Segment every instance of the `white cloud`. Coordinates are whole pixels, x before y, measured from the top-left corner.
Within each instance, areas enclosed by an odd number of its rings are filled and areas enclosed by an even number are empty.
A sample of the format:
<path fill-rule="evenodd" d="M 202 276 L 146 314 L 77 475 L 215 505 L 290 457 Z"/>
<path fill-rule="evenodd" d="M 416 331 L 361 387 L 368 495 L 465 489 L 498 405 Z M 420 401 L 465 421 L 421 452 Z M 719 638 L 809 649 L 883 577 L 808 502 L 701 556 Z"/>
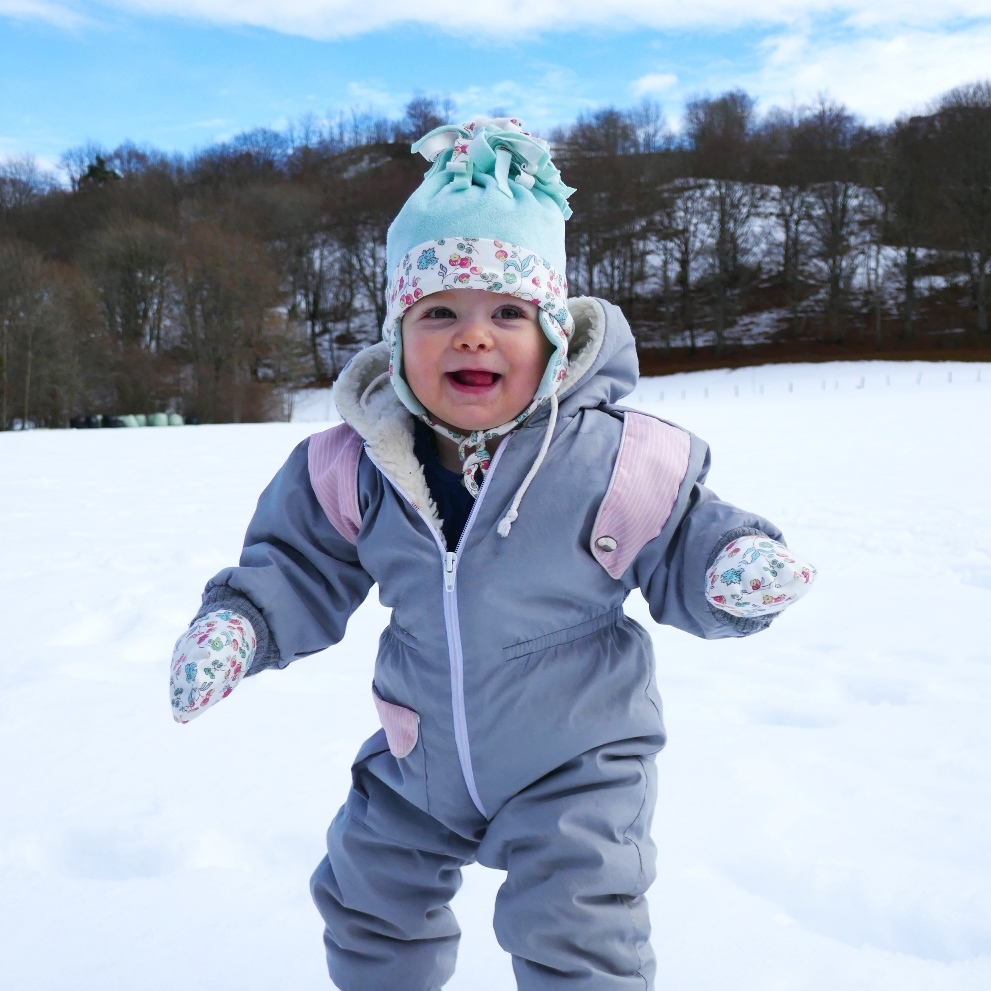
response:
<path fill-rule="evenodd" d="M 0 166 L 28 161 L 33 163 L 41 172 L 52 174 L 61 172 L 61 167 L 59 159 L 50 155 L 38 155 L 18 150 L 18 142 L 0 135 Z"/>
<path fill-rule="evenodd" d="M 871 120 L 891 119 L 899 114 L 922 111 L 934 97 L 960 84 L 991 76 L 991 22 L 950 32 L 919 30 L 891 31 L 824 42 L 815 32 L 781 35 L 768 41 L 766 62 L 756 72 L 736 81 L 759 96 L 764 105 L 777 104 L 807 103 L 823 92 Z"/>
<path fill-rule="evenodd" d="M 566 67 L 542 65 L 536 67 L 526 80 L 506 79 L 482 86 L 469 85 L 450 94 L 456 105 L 458 115 L 465 118 L 499 109 L 520 117 L 528 129 L 539 135 L 545 135 L 549 128 L 575 115 L 577 103 L 583 102 L 580 98 L 576 101 L 575 95 L 579 88 L 577 73 Z"/>
<path fill-rule="evenodd" d="M 377 112 L 397 116 L 409 98 L 408 94 L 399 94 L 391 91 L 380 81 L 365 81 L 351 81 L 347 87 L 350 105 L 360 107 L 374 107 Z"/>
<path fill-rule="evenodd" d="M 643 76 L 634 81 L 631 88 L 636 95 L 643 96 L 664 92 L 674 86 L 678 81 L 678 77 L 671 73 L 652 73 Z"/>
<path fill-rule="evenodd" d="M 454 118 L 460 120 L 501 109 L 521 116 L 527 127 L 537 134 L 545 134 L 546 130 L 575 115 L 575 104 L 597 106 L 596 100 L 576 98 L 575 94 L 579 80 L 575 71 L 566 67 L 541 65 L 535 67 L 526 80 L 512 79 L 495 80 L 484 85 L 470 84 L 454 90 L 432 90 L 428 87 L 424 89 L 427 95 L 452 99 L 454 106 Z M 332 108 L 329 115 L 332 120 L 338 111 L 349 113 L 351 107 L 359 110 L 368 107 L 376 113 L 391 117 L 400 117 L 411 96 L 411 89 L 392 90 L 381 80 L 367 78 L 347 83 L 347 100 L 337 108 Z"/>
<path fill-rule="evenodd" d="M 523 39 L 528 32 L 546 33 L 567 28 L 729 28 L 747 24 L 796 25 L 809 16 L 847 19 L 852 25 L 869 26 L 898 24 L 917 26 L 945 24 L 956 18 L 988 18 L 988 0 L 943 0 L 938 4 L 923 0 L 757 0 L 742 5 L 738 0 L 611 0 L 544 0 L 538 5 L 529 0 L 501 0 L 499 25 L 512 24 L 515 37 Z M 459 5 L 454 17 L 449 0 L 423 0 L 415 7 L 406 0 L 377 0 L 360 4 L 349 0 L 103 0 L 124 9 L 195 18 L 218 23 L 251 25 L 320 39 L 346 37 L 403 24 L 418 23 L 453 33 L 489 33 L 495 41 L 501 37 L 499 29 L 493 29 L 491 5 L 480 3 Z M 0 4 L 44 5 L 48 0 L 0 0 Z"/>
<path fill-rule="evenodd" d="M 62 28 L 74 28 L 90 22 L 88 18 L 69 6 L 47 0 L 0 0 L 0 18 L 15 20 L 41 20 Z"/>
<path fill-rule="evenodd" d="M 463 4 L 453 18 L 449 1 L 374 0 L 362 4 L 347 0 L 0 0 L 0 18 L 34 18 L 69 27 L 96 20 L 107 6 L 165 16 L 182 16 L 220 24 L 243 24 L 316 38 L 344 38 L 413 22 L 502 44 L 567 29 L 632 30 L 685 29 L 694 32 L 692 43 L 697 52 L 700 35 L 745 26 L 753 31 L 754 43 L 766 38 L 746 64 L 732 56 L 692 63 L 705 77 L 678 64 L 678 77 L 663 64 L 628 84 L 634 96 L 657 96 L 675 117 L 688 85 L 713 91 L 742 85 L 764 105 L 807 103 L 824 91 L 870 119 L 891 119 L 894 115 L 923 108 L 935 96 L 958 84 L 991 75 L 991 0 L 805 0 L 696 0 L 692 4 L 679 0 L 559 0 L 501 0 L 499 23 L 515 26 L 508 36 L 492 26 L 490 4 Z M 474 85 L 468 70 L 464 89 L 452 94 L 460 113 L 468 115 L 501 107 L 520 112 L 537 131 L 598 103 L 583 84 L 581 70 L 541 65 L 526 80 Z M 397 116 L 410 96 L 373 77 L 373 66 L 368 78 L 350 83 L 347 102 Z"/>

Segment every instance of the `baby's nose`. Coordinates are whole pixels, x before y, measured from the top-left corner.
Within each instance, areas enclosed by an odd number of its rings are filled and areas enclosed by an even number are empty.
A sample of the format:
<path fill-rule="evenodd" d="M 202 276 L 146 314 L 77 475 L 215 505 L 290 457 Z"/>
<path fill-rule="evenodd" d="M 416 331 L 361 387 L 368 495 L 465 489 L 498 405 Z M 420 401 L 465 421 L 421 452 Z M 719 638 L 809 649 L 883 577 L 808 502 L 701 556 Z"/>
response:
<path fill-rule="evenodd" d="M 485 326 L 473 321 L 466 325 L 457 340 L 457 346 L 462 350 L 469 351 L 490 349 L 492 342 L 491 337 Z"/>

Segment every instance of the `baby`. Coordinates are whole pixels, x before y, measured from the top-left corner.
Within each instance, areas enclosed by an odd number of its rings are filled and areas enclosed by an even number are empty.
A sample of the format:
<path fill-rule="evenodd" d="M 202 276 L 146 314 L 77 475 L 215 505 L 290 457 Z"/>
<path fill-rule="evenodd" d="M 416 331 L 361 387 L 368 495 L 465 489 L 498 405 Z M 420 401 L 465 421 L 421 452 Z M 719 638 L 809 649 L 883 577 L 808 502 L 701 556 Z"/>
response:
<path fill-rule="evenodd" d="M 816 573 L 788 553 L 774 524 L 720 500 L 704 483 L 710 462 L 707 444 L 674 425 L 617 405 L 637 385 L 635 341 L 620 310 L 596 298 L 567 299 L 564 241 L 569 195 L 545 148 L 511 118 L 437 128 L 413 146 L 434 164 L 390 227 L 387 252 L 391 276 L 384 340 L 354 357 L 335 386 L 342 423 L 301 443 L 261 496 L 238 564 L 209 581 L 198 616 L 175 647 L 171 688 L 174 717 L 184 723 L 230 693 L 243 675 L 281 667 L 342 640 L 348 619 L 375 583 L 392 619 L 381 637 L 372 690 L 382 729 L 363 744 L 353 764 L 353 787 L 327 834 L 327 854 L 312 876 L 312 894 L 323 918 L 330 979 L 343 991 L 438 991 L 453 974 L 459 929 L 450 907 L 465 865 L 476 862 L 506 871 L 493 922 L 522 990 L 644 991 L 655 977 L 645 894 L 654 877 L 655 756 L 665 743 L 650 635 L 622 610 L 629 592 L 640 589 L 655 620 L 706 638 L 742 636 L 762 630 L 812 583 Z"/>

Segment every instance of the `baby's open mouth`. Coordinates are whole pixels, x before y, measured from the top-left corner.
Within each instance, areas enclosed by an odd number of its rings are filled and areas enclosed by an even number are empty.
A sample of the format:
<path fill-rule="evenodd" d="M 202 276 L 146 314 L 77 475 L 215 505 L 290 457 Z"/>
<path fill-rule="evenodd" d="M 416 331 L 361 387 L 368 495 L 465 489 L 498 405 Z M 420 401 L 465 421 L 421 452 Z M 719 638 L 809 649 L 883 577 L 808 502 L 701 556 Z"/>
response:
<path fill-rule="evenodd" d="M 495 384 L 501 375 L 492 371 L 473 369 L 461 369 L 447 374 L 458 385 L 469 387 L 487 387 Z"/>

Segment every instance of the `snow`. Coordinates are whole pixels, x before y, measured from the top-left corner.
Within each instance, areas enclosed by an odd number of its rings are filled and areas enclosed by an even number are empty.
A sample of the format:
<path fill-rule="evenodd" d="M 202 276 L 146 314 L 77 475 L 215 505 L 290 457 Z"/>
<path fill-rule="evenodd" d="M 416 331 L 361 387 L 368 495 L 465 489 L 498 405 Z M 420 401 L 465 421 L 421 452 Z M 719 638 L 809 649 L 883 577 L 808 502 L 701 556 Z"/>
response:
<path fill-rule="evenodd" d="M 813 593 L 758 638 L 710 643 L 652 626 L 671 742 L 659 759 L 661 796 L 655 821 L 660 873 L 650 895 L 661 987 L 690 991 L 981 991 L 991 986 L 991 795 L 989 784 L 991 661 L 985 618 L 991 614 L 991 539 L 986 510 L 991 480 L 991 365 L 848 363 L 694 373 L 642 381 L 633 403 L 688 426 L 713 444 L 712 485 L 721 495 L 773 518 L 821 573 Z M 0 579 L 4 639 L 0 676 L 0 959 L 7 988 L 110 991 L 327 989 L 318 916 L 310 904 L 306 880 L 321 854 L 323 831 L 347 791 L 350 759 L 377 724 L 369 690 L 375 645 L 386 615 L 374 596 L 358 611 L 344 644 L 282 672 L 250 679 L 227 701 L 187 727 L 174 726 L 166 699 L 167 659 L 209 576 L 235 557 L 257 494 L 297 441 L 328 416 L 325 393 L 302 396 L 294 424 L 0 434 L 0 517 L 5 547 Z M 466 934 L 452 991 L 503 991 L 514 986 L 509 962 L 491 936 L 490 917 L 500 874 L 473 866 L 454 904 Z M 628 611 L 649 625 L 643 602 L 633 596 Z"/>

